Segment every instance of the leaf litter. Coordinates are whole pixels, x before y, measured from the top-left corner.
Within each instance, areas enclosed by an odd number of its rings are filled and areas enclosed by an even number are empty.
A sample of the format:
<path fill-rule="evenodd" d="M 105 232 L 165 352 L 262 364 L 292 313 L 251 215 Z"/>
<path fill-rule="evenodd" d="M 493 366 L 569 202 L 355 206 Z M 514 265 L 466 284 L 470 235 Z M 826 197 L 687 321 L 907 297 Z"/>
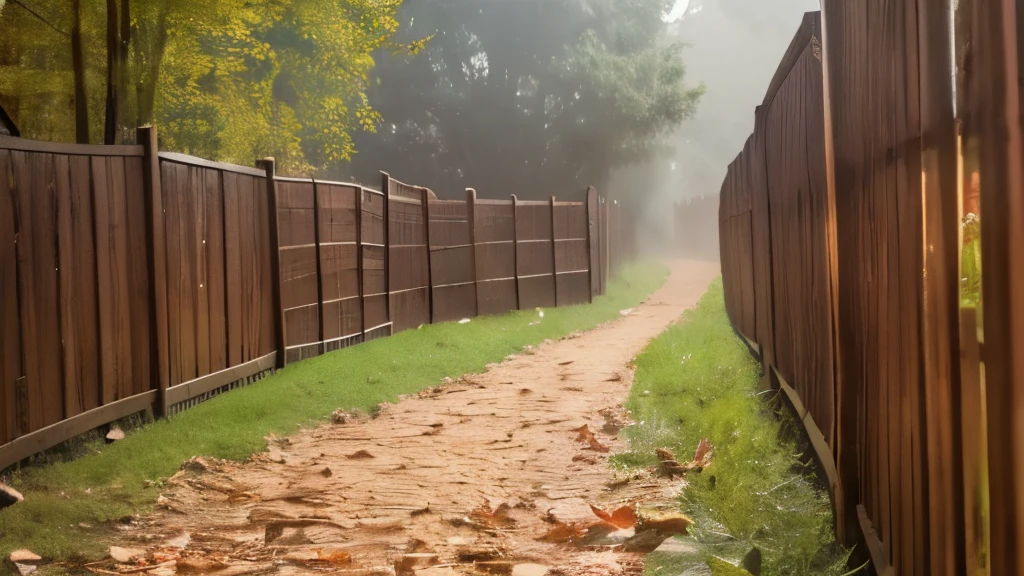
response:
<path fill-rule="evenodd" d="M 89 568 L 112 573 L 195 574 L 315 573 L 412 575 L 526 573 L 572 576 L 639 576 L 643 571 L 642 554 L 674 534 L 685 533 L 691 522 L 678 513 L 679 480 L 655 470 L 620 478 L 605 464 L 609 455 L 626 447 L 618 432 L 633 423 L 620 407 L 632 382 L 629 363 L 646 342 L 678 317 L 678 308 L 658 305 L 584 333 L 529 349 L 477 375 L 455 379 L 380 409 L 373 418 L 355 417 L 340 409 L 326 425 L 307 429 L 289 438 L 267 438 L 270 451 L 241 462 L 196 460 L 163 485 L 158 510 L 117 532 L 110 544 L 145 552 L 124 565 L 110 559 Z M 671 282 L 658 300 L 690 305 L 701 295 L 702 286 Z M 685 465 L 670 454 L 663 460 L 693 470 L 710 464 L 711 446 L 705 446 Z M 560 375 L 572 363 L 578 387 L 559 389 Z M 442 435 L 423 435 L 427 427 Z"/>

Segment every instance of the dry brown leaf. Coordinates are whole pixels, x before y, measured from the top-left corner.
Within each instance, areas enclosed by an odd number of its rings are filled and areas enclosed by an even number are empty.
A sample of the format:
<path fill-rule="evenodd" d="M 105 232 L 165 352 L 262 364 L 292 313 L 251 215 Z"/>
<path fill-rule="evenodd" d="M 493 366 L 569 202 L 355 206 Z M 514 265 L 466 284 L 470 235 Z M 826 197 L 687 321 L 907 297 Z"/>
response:
<path fill-rule="evenodd" d="M 481 525 L 491 528 L 508 527 L 516 522 L 510 515 L 511 507 L 505 503 L 500 504 L 496 509 L 492 510 L 487 502 L 470 512 L 470 518 L 475 522 Z"/>
<path fill-rule="evenodd" d="M 588 425 L 584 425 L 581 427 L 571 431 L 579 433 L 575 441 L 588 444 L 588 449 L 598 452 L 606 453 L 610 451 L 610 449 L 599 441 L 596 438 Z"/>
<path fill-rule="evenodd" d="M 683 514 L 675 513 L 671 513 L 662 516 L 646 518 L 638 523 L 638 527 L 647 530 L 655 530 L 664 534 L 687 534 L 688 526 L 692 524 L 692 520 Z"/>
<path fill-rule="evenodd" d="M 556 522 L 552 528 L 537 540 L 546 542 L 557 543 L 568 543 L 586 536 L 586 527 L 576 523 L 570 523 Z"/>
<path fill-rule="evenodd" d="M 637 518 L 635 504 L 623 506 L 610 513 L 591 505 L 590 508 L 598 518 L 617 528 L 622 529 L 632 528 L 636 524 Z"/>
<path fill-rule="evenodd" d="M 339 550 L 318 550 L 317 553 L 318 560 L 335 565 L 342 565 L 352 563 L 352 555 L 347 552 Z"/>
<path fill-rule="evenodd" d="M 345 457 L 348 459 L 357 460 L 366 459 L 370 459 L 375 458 L 371 453 L 364 449 L 356 452 Z"/>

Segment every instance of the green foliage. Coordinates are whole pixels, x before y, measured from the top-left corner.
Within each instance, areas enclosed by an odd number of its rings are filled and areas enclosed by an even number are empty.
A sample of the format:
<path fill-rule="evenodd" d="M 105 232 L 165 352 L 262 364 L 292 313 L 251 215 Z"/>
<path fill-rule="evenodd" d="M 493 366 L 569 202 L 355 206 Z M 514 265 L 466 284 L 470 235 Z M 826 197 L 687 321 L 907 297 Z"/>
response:
<path fill-rule="evenodd" d="M 668 42 L 668 26 L 661 20 L 666 3 L 662 0 L 522 0 L 480 3 L 468 11 L 464 0 L 422 0 L 404 5 L 399 16 L 410 23 L 405 35 L 434 37 L 416 57 L 382 58 L 374 72 L 381 84 L 370 92 L 388 122 L 387 131 L 356 137 L 364 158 L 394 157 L 399 165 L 391 169 L 405 180 L 434 182 L 434 188 L 456 190 L 486 182 L 491 195 L 517 194 L 521 198 L 543 198 L 555 190 L 581 190 L 590 184 L 604 190 L 612 166 L 643 160 L 666 149 L 663 137 L 694 113 L 703 89 L 687 87 L 681 47 Z M 357 157 L 353 166 L 360 179 L 372 179 L 379 168 L 375 161 L 362 164 Z"/>
<path fill-rule="evenodd" d="M 969 214 L 964 217 L 962 224 L 963 244 L 961 255 L 961 306 L 974 307 L 981 306 L 981 253 L 980 220 L 976 214 Z"/>
<path fill-rule="evenodd" d="M 413 393 L 437 384 L 441 379 L 484 370 L 486 365 L 542 341 L 586 329 L 618 316 L 618 310 L 635 306 L 664 282 L 668 271 L 658 264 L 642 264 L 625 268 L 620 278 L 609 281 L 608 293 L 589 305 L 549 309 L 538 324 L 536 311 L 516 312 L 501 316 L 475 318 L 470 324 L 437 324 L 341 350 L 293 365 L 248 387 L 234 390 L 171 418 L 154 423 L 109 446 L 93 444 L 89 455 L 70 462 L 30 468 L 13 475 L 12 484 L 27 496 L 25 502 L 0 512 L 0 556 L 5 557 L 14 549 L 28 548 L 49 559 L 95 559 L 102 554 L 98 540 L 114 521 L 131 514 L 146 511 L 154 504 L 161 482 L 176 472 L 181 464 L 194 455 L 241 460 L 265 448 L 264 438 L 271 432 L 283 437 L 328 418 L 336 408 L 369 412 L 380 402 L 395 402 L 400 395 Z M 78 527 L 81 522 L 95 527 L 89 530 Z"/>
<path fill-rule="evenodd" d="M 762 550 L 764 575 L 843 575 L 848 555 L 834 542 L 832 513 L 828 495 L 817 487 L 813 469 L 801 463 L 793 432 L 798 425 L 788 413 L 771 414 L 775 406 L 758 393 L 759 366 L 733 332 L 725 312 L 721 280 L 715 282 L 696 308 L 685 313 L 682 320 L 653 341 L 637 358 L 637 373 L 627 406 L 640 424 L 625 431 L 632 451 L 615 459 L 623 466 L 656 465 L 654 448 L 667 447 L 680 457 L 689 457 L 702 437 L 709 439 L 713 447 L 712 464 L 700 473 L 691 473 L 681 498 L 682 509 L 696 521 L 689 532 L 703 551 L 705 563 L 713 556 L 736 564 L 753 546 Z M 668 568 L 685 562 L 658 554 L 648 559 L 649 574 L 672 574 Z"/>
<path fill-rule="evenodd" d="M 354 152 L 352 132 L 376 130 L 382 119 L 367 100 L 368 76 L 374 65 L 373 52 L 384 46 L 402 48 L 391 39 L 399 28 L 395 16 L 402 0 L 121 0 L 132 14 L 128 90 L 121 103 L 129 112 L 120 119 L 123 128 L 155 121 L 159 124 L 164 148 L 247 165 L 261 156 L 276 156 L 283 173 L 306 174 L 334 162 L 348 160 Z M 76 18 L 66 0 L 25 0 L 52 26 L 18 6 L 9 6 L 2 12 L 0 47 L 0 92 L 27 138 L 73 141 L 73 86 L 67 34 Z M 92 138 L 95 142 L 102 129 L 106 84 L 105 3 L 85 0 L 81 15 Z M 422 50 L 424 39 L 408 45 L 410 51 Z"/>

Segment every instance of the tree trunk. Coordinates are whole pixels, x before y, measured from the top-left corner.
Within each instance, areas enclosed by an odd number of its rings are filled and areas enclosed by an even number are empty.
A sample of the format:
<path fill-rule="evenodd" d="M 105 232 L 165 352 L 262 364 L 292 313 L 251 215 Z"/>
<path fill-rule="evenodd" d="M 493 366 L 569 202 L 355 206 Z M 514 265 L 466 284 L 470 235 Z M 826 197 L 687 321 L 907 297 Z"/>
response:
<path fill-rule="evenodd" d="M 107 91 L 105 113 L 104 136 L 104 144 L 111 145 L 115 143 L 116 137 L 117 107 L 116 80 L 119 63 L 117 0 L 106 0 L 107 18 L 106 40 L 107 54 Z"/>
<path fill-rule="evenodd" d="M 168 17 L 169 7 L 166 1 L 160 4 L 157 21 L 152 25 L 140 20 L 138 29 L 141 33 L 136 36 L 136 49 L 138 68 L 136 72 L 137 77 L 136 90 L 136 121 L 138 126 L 150 125 L 155 119 L 155 98 L 159 75 L 167 39 L 166 22 Z M 140 55 L 142 50 L 147 50 L 147 55 L 145 60 L 148 65 L 144 71 L 141 64 L 143 60 Z"/>
<path fill-rule="evenodd" d="M 129 76 L 128 69 L 129 47 L 131 39 L 130 0 L 121 0 L 118 75 L 116 86 L 116 101 L 119 105 L 118 114 L 116 120 L 118 129 L 120 133 L 118 140 L 122 143 L 126 141 L 126 137 L 135 131 L 127 130 L 129 126 L 128 85 Z"/>
<path fill-rule="evenodd" d="M 82 144 L 89 143 L 88 101 L 87 100 L 83 51 L 81 33 L 80 0 L 72 0 L 72 7 L 73 13 L 72 18 L 73 24 L 71 36 L 71 42 L 74 78 L 75 121 L 76 127 L 76 142 Z"/>

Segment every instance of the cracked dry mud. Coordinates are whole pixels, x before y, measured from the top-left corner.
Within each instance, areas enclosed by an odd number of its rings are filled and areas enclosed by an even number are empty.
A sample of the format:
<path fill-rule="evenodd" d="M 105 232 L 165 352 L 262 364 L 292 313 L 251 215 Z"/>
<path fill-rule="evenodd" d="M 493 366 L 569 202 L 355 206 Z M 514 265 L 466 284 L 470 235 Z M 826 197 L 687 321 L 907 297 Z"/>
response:
<path fill-rule="evenodd" d="M 385 407 L 376 418 L 357 418 L 306 429 L 289 438 L 269 440 L 269 449 L 244 463 L 195 460 L 167 484 L 158 511 L 123 528 L 110 544 L 135 550 L 146 557 L 150 569 L 134 563 L 134 573 L 289 574 L 390 574 L 428 576 L 490 573 L 524 575 L 629 575 L 642 573 L 642 554 L 619 546 L 584 546 L 539 540 L 554 527 L 551 521 L 589 523 L 596 519 L 589 505 L 610 509 L 637 502 L 642 509 L 673 509 L 680 482 L 642 473 L 626 481 L 607 466 L 608 456 L 627 448 L 617 434 L 626 417 L 620 410 L 632 383 L 631 359 L 654 337 L 696 302 L 719 271 L 717 263 L 673 262 L 667 284 L 630 313 L 593 330 L 548 343 L 494 365 L 483 374 L 471 375 Z M 578 443 L 576 430 L 585 425 L 594 432 L 597 444 Z M 122 573 L 124 564 L 101 569 Z"/>

